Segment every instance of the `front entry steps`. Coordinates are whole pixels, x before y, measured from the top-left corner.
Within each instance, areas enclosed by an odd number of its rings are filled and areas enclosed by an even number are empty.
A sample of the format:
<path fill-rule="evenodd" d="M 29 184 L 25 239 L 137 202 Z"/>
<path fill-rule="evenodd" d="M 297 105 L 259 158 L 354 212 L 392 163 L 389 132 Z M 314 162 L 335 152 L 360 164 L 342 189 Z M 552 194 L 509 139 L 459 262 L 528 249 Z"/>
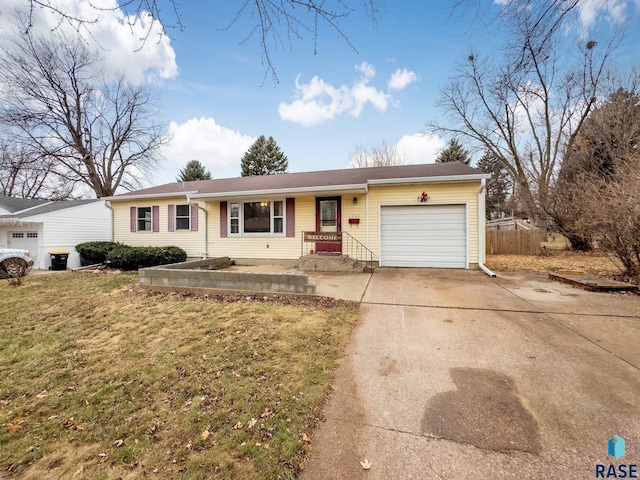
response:
<path fill-rule="evenodd" d="M 377 266 L 377 262 L 362 262 L 352 259 L 348 255 L 314 254 L 301 256 L 300 261 L 299 270 L 307 272 L 372 272 Z"/>

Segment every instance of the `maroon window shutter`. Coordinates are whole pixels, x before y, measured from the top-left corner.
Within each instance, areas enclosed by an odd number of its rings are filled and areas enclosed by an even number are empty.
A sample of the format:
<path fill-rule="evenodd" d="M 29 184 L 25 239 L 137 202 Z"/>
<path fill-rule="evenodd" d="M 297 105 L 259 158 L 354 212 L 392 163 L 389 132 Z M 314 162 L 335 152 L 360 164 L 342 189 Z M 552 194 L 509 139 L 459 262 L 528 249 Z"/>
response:
<path fill-rule="evenodd" d="M 225 238 L 223 237 L 228 237 L 227 220 L 227 201 L 220 201 L 220 237 Z"/>
<path fill-rule="evenodd" d="M 286 198 L 286 237 L 295 237 L 295 198 Z"/>
<path fill-rule="evenodd" d="M 136 232 L 137 230 L 137 220 L 136 215 L 137 211 L 136 207 L 130 207 L 130 231 L 132 232 Z"/>
<path fill-rule="evenodd" d="M 191 217 L 190 226 L 191 231 L 198 231 L 198 205 L 197 203 L 193 203 L 192 205 L 191 203 L 191 209 L 190 213 Z"/>
<path fill-rule="evenodd" d="M 172 233 L 175 229 L 175 205 L 171 204 L 168 207 L 168 231 Z"/>
<path fill-rule="evenodd" d="M 159 206 L 152 206 L 152 231 L 155 232 L 159 232 Z"/>

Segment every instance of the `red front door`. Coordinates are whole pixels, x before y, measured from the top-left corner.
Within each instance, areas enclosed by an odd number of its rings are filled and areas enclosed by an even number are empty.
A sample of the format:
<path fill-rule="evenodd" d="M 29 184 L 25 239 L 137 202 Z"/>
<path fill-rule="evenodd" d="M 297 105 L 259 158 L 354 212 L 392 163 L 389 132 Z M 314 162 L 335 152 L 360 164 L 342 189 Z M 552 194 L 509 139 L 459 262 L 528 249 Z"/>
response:
<path fill-rule="evenodd" d="M 341 232 L 341 197 L 316 197 L 316 232 Z M 316 253 L 326 253 L 341 254 L 341 243 L 326 243 L 316 242 Z"/>

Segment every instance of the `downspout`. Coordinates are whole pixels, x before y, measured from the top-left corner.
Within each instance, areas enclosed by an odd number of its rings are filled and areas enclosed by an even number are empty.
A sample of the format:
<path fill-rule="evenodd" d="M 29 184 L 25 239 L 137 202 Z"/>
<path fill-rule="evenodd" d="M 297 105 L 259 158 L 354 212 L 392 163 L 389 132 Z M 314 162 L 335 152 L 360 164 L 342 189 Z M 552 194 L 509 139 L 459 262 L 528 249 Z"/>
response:
<path fill-rule="evenodd" d="M 110 241 L 114 241 L 114 218 L 113 209 L 112 205 L 110 201 L 106 200 L 105 202 L 105 206 L 111 210 L 111 235 Z"/>
<path fill-rule="evenodd" d="M 198 210 L 204 211 L 204 226 L 203 237 L 204 245 L 202 257 L 203 260 L 207 259 L 208 237 L 208 212 L 206 208 L 202 207 L 198 203 Z M 192 206 L 192 201 L 191 197 L 187 194 L 187 200 L 189 205 Z M 206 206 L 206 202 L 205 203 Z"/>
<path fill-rule="evenodd" d="M 490 277 L 496 277 L 496 274 L 489 269 L 484 265 L 485 255 L 485 232 L 482 228 L 484 224 L 484 216 L 485 204 L 483 200 L 483 193 L 485 189 L 485 180 L 484 177 L 481 181 L 481 186 L 478 192 L 478 200 L 477 204 L 478 216 L 478 267 Z"/>

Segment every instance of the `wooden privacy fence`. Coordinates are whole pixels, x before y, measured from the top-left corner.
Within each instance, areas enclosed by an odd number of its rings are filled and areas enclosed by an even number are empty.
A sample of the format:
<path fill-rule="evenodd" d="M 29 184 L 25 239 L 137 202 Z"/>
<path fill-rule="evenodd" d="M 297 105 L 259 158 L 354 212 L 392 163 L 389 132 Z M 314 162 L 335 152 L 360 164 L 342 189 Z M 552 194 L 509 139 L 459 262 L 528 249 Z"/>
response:
<path fill-rule="evenodd" d="M 486 230 L 486 253 L 493 254 L 539 255 L 541 252 L 541 237 L 540 230 L 536 228 L 511 230 L 507 230 L 491 228 Z"/>

